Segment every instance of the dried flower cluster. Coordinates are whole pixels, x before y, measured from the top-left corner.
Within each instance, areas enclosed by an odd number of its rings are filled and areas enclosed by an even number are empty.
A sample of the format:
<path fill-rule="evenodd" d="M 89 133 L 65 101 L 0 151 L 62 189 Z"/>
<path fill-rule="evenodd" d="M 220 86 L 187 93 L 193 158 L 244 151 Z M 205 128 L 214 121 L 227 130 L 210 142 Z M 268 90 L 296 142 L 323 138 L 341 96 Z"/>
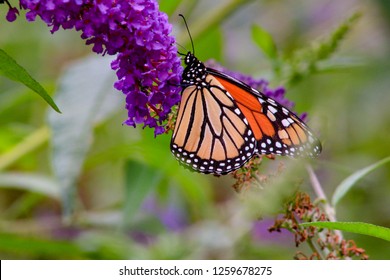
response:
<path fill-rule="evenodd" d="M 296 194 L 295 198 L 286 205 L 285 213 L 282 219 L 277 219 L 274 225 L 268 230 L 271 232 L 277 231 L 278 232 L 283 228 L 288 230 L 294 234 L 295 242 L 297 247 L 306 242 L 312 250 L 314 252 L 309 256 L 299 251 L 294 258 L 298 259 L 349 259 L 354 257 L 358 257 L 362 259 L 368 259 L 364 249 L 358 248 L 353 240 L 345 240 L 333 230 L 324 229 L 319 229 L 316 227 L 304 227 L 299 224 L 303 222 L 328 221 L 328 218 L 320 206 L 312 203 L 308 194 L 300 192 Z"/>
<path fill-rule="evenodd" d="M 233 187 L 237 193 L 241 192 L 242 190 L 249 189 L 254 185 L 258 185 L 262 186 L 267 183 L 271 178 L 276 176 L 282 173 L 284 166 L 283 162 L 279 162 L 279 165 L 277 169 L 274 174 L 266 175 L 260 172 L 260 167 L 264 157 L 271 159 L 275 159 L 275 155 L 257 155 L 250 160 L 246 163 L 240 168 L 231 173 L 232 177 L 235 179 L 235 183 Z"/>

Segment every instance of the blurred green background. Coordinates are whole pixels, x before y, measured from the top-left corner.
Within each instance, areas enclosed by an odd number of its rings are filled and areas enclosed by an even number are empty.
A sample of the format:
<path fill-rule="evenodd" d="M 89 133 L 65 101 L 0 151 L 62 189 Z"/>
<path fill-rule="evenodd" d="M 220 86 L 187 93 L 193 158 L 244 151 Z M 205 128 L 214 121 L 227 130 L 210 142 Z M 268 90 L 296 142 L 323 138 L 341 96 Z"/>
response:
<path fill-rule="evenodd" d="M 313 194 L 303 161 L 280 158 L 263 161 L 261 168 L 263 174 L 271 176 L 282 163 L 285 170 L 253 196 L 249 189 L 237 194 L 231 186 L 235 183 L 230 176 L 216 177 L 194 173 L 181 168 L 169 152 L 170 135 L 152 136 L 154 131 L 122 126 L 127 114 L 123 95 L 112 88 L 115 75 L 108 64 L 112 58 L 95 56 L 74 31 L 62 30 L 52 35 L 42 21 L 27 23 L 23 12 L 16 22 L 10 23 L 5 20 L 6 7 L 1 7 L 0 47 L 22 65 L 48 90 L 63 113 L 58 115 L 40 98 L 22 85 L 0 76 L 0 259 L 291 259 L 297 250 L 311 254 L 306 246 L 295 248 L 293 235 L 286 233 L 269 233 L 267 229 L 283 208 L 283 202 L 298 189 Z M 337 1 L 325 0 L 303 1 L 165 1 L 160 1 L 161 9 L 169 14 L 177 41 L 190 47 L 184 25 L 178 13 L 185 14 L 194 39 L 197 58 L 204 61 L 213 58 L 229 69 L 271 80 L 271 86 L 284 85 L 271 72 L 272 64 L 251 39 L 251 26 L 256 23 L 272 35 L 280 52 L 287 56 L 295 49 L 307 46 L 327 35 L 355 11 L 360 11 L 362 16 L 343 41 L 329 63 L 341 66 L 306 77 L 287 89 L 287 98 L 295 102 L 297 113 L 307 112 L 309 124 L 323 142 L 323 154 L 312 163 L 326 193 L 330 198 L 337 184 L 355 171 L 390 155 L 390 6 L 386 0 L 369 1 L 357 0 Z M 337 204 L 336 215 L 339 221 L 359 221 L 390 227 L 390 165 L 386 164 L 365 177 Z M 371 259 L 390 259 L 390 244 L 382 240 L 360 235 L 345 233 L 345 237 L 354 240 L 358 246 L 364 248 Z"/>

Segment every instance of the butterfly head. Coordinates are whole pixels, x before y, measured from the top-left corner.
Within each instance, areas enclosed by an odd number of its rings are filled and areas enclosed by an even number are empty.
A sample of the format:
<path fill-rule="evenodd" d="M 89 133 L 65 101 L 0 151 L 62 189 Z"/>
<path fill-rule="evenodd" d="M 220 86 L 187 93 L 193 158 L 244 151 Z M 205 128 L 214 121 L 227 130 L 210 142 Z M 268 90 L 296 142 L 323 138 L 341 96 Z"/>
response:
<path fill-rule="evenodd" d="M 184 61 L 186 65 L 190 65 L 194 63 L 194 62 L 198 60 L 194 55 L 193 53 L 189 51 L 186 55 Z"/>
<path fill-rule="evenodd" d="M 186 68 L 184 70 L 182 77 L 182 83 L 185 85 L 191 85 L 198 84 L 205 80 L 206 76 L 206 68 L 204 64 L 194 56 L 194 54 L 190 52 L 188 52 L 185 57 L 184 62 L 186 64 Z"/>

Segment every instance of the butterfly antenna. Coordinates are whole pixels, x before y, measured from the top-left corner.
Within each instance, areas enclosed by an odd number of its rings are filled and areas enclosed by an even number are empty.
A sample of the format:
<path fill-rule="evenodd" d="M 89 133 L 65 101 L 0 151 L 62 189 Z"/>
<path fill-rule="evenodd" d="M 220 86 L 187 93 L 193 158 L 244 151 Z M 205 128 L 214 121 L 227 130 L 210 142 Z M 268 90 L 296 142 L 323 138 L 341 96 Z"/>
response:
<path fill-rule="evenodd" d="M 191 43 L 192 47 L 192 52 L 194 56 L 195 54 L 194 45 L 192 37 L 188 27 L 188 25 L 185 18 L 182 14 L 179 14 L 180 17 L 182 17 L 188 33 Z"/>

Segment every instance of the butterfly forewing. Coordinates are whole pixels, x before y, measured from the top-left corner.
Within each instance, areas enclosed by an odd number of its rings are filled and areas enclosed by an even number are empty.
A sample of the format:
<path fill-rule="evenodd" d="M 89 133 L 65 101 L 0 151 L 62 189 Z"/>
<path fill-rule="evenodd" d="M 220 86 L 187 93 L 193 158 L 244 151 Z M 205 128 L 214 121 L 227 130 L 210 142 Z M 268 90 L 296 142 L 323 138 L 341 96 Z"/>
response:
<path fill-rule="evenodd" d="M 239 108 L 248 121 L 257 141 L 257 152 L 260 154 L 272 154 L 294 156 L 309 156 L 313 157 L 318 155 L 321 151 L 321 145 L 319 141 L 313 134 L 304 122 L 292 112 L 272 99 L 266 96 L 257 90 L 230 77 L 211 69 L 207 69 L 215 75 L 224 87 L 231 95 Z"/>

